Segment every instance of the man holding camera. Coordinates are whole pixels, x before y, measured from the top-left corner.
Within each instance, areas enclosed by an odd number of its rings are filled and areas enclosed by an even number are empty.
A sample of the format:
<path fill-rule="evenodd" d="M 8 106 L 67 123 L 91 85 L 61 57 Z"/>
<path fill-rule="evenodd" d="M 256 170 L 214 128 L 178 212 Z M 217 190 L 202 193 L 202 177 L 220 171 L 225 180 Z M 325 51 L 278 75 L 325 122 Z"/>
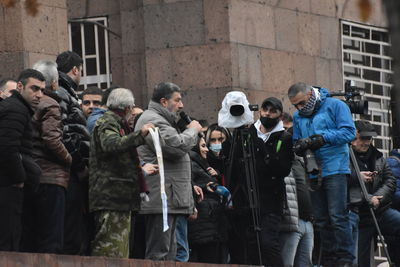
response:
<path fill-rule="evenodd" d="M 337 99 L 329 97 L 329 92 L 324 88 L 317 88 L 301 83 L 296 83 L 289 88 L 288 93 L 289 100 L 297 110 L 294 115 L 293 136 L 295 154 L 302 156 L 315 157 L 318 167 L 317 171 L 318 175 L 311 175 L 311 182 L 314 186 L 314 190 L 311 194 L 316 222 L 316 227 L 320 230 L 324 255 L 324 266 L 350 266 L 355 256 L 352 249 L 353 243 L 347 207 L 347 178 L 350 173 L 348 143 L 355 139 L 355 128 L 349 108 L 345 103 Z M 311 163 L 310 159 L 306 165 Z"/>
<path fill-rule="evenodd" d="M 358 244 L 358 266 L 370 266 L 371 254 L 371 240 L 376 237 L 376 229 L 369 208 L 372 207 L 377 217 L 382 234 L 391 236 L 398 240 L 400 233 L 400 212 L 390 207 L 396 187 L 396 181 L 389 166 L 383 157 L 383 154 L 372 145 L 372 138 L 377 135 L 373 125 L 369 122 L 360 120 L 355 122 L 357 131 L 356 138 L 352 143 L 352 147 L 361 173 L 361 176 L 368 192 L 369 203 L 364 202 L 358 179 L 353 169 L 349 182 L 350 202 L 353 203 L 358 200 L 359 229 Z M 388 242 L 388 247 L 391 258 L 398 264 L 398 259 L 395 242 Z"/>

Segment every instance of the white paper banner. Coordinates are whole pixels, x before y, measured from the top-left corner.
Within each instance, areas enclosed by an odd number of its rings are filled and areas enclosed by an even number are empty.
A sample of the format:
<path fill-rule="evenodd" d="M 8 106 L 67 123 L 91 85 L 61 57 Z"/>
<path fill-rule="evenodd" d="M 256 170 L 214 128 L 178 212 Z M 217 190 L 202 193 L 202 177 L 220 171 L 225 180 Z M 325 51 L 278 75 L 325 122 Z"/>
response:
<path fill-rule="evenodd" d="M 156 152 L 158 165 L 159 166 L 160 184 L 160 191 L 162 203 L 163 225 L 163 230 L 164 232 L 168 230 L 169 229 L 168 222 L 168 212 L 167 197 L 165 191 L 165 181 L 164 170 L 162 152 L 160 142 L 159 131 L 157 127 L 154 129 L 150 128 L 149 131 L 152 137 Z"/>

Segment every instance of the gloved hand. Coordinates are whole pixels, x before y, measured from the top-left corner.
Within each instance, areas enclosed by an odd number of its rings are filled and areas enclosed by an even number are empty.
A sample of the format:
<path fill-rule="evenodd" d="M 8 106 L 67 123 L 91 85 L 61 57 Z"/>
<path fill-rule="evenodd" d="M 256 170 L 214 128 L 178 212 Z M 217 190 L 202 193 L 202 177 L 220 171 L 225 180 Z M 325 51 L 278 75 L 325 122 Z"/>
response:
<path fill-rule="evenodd" d="M 314 151 L 322 147 L 326 143 L 322 135 L 313 135 L 309 137 L 311 140 L 311 144 L 309 148 L 313 151 Z"/>
<path fill-rule="evenodd" d="M 301 157 L 304 157 L 305 153 L 306 150 L 309 149 L 312 143 L 312 142 L 311 138 L 304 138 L 297 140 L 295 144 L 293 145 L 293 149 L 295 154 Z"/>

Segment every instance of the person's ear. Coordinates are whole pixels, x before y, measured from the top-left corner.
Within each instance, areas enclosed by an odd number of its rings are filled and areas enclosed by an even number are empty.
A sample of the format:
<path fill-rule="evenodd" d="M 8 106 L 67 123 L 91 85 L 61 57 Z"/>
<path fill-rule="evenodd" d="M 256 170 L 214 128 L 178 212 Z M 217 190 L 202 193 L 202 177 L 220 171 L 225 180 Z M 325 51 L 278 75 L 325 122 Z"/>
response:
<path fill-rule="evenodd" d="M 167 105 L 167 99 L 165 98 L 161 98 L 160 100 L 160 104 L 164 107 L 168 106 Z"/>
<path fill-rule="evenodd" d="M 23 92 L 22 91 L 24 87 L 24 84 L 23 86 L 22 82 L 19 81 L 17 84 L 16 90 L 19 92 Z"/>

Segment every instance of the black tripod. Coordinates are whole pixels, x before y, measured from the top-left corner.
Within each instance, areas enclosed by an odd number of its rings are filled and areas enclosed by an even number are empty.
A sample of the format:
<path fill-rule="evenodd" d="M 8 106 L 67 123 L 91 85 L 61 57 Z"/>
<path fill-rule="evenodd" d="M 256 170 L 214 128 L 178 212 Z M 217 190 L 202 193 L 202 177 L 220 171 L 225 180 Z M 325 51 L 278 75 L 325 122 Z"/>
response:
<path fill-rule="evenodd" d="M 234 190 L 232 196 L 233 201 L 235 201 L 235 196 L 238 191 L 242 190 L 247 199 L 249 209 L 250 209 L 253 228 L 256 235 L 257 249 L 259 264 L 262 264 L 260 237 L 261 226 L 260 225 L 260 220 L 259 197 L 257 183 L 255 155 L 253 140 L 248 128 L 241 127 L 234 130 L 232 142 L 230 147 L 229 158 L 229 162 L 227 170 L 227 177 L 231 177 L 233 175 L 238 179 L 244 179 L 244 181 L 238 181 L 238 184 L 234 186 L 230 178 L 228 186 L 232 186 Z M 239 168 L 243 168 L 239 174 L 243 173 L 244 177 L 237 177 L 237 173 L 233 174 L 234 167 L 236 157 L 238 157 L 240 164 Z"/>
<path fill-rule="evenodd" d="M 364 199 L 367 203 L 370 203 L 370 199 L 369 199 L 367 190 L 363 180 L 361 176 L 360 170 L 353 150 L 351 146 L 350 146 L 349 150 L 351 162 L 356 172 L 359 183 L 362 193 Z M 389 265 L 390 266 L 394 266 L 390 258 L 385 241 L 377 221 L 373 207 L 369 204 L 369 210 L 371 215 L 373 219 L 374 225 L 377 231 L 379 238 L 382 243 L 385 252 Z"/>

